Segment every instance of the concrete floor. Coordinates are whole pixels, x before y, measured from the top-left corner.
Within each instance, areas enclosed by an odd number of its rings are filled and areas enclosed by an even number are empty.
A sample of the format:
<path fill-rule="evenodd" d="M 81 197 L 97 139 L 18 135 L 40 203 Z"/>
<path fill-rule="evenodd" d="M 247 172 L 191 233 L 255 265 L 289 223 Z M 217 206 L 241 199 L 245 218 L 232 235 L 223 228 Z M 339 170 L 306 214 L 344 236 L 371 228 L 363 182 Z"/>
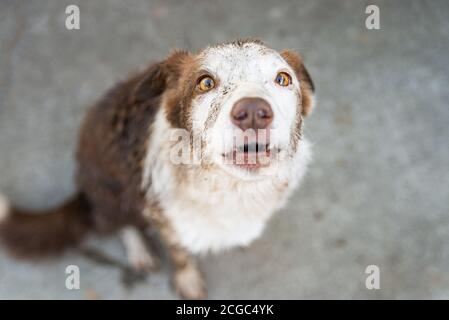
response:
<path fill-rule="evenodd" d="M 445 1 L 212 1 L 101 1 L 55 0 L 24 1 L 0 0 L 0 189 L 16 203 L 29 208 L 46 208 L 57 204 L 74 191 L 74 151 L 78 126 L 87 107 L 115 82 L 148 62 L 163 57 L 173 46 L 196 50 L 208 44 L 245 36 L 259 36 L 275 49 L 294 48 L 301 52 L 316 84 L 319 102 L 315 114 L 307 121 L 306 134 L 314 143 L 315 159 L 304 182 L 287 207 L 274 217 L 263 236 L 248 249 L 202 258 L 201 264 L 207 276 L 210 298 L 358 299 L 449 298 L 449 19 L 449 2 Z M 124 251 L 117 239 L 92 239 L 89 244 L 119 261 L 104 264 L 77 253 L 70 253 L 59 260 L 35 264 L 14 261 L 0 252 L 0 298 L 113 299 L 163 299 L 176 297 L 169 288 L 167 267 L 138 282 L 126 280 Z M 65 6 L 78 3 L 81 10 L 81 30 L 65 30 Z M 377 3 L 380 8 L 381 30 L 367 30 L 364 26 L 366 4 Z M 81 271 L 81 290 L 65 289 L 65 266 L 77 264 Z M 364 269 L 371 264 L 380 266 L 381 290 L 366 290 Z"/>

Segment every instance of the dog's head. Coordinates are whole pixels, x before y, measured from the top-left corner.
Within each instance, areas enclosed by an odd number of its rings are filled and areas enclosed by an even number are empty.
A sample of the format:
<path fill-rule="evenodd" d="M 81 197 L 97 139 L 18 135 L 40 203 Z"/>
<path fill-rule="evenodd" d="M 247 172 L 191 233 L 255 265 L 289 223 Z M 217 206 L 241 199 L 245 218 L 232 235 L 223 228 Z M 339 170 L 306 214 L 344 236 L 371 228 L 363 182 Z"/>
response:
<path fill-rule="evenodd" d="M 185 51 L 173 51 L 165 60 L 151 67 L 136 88 L 134 95 L 136 99 L 143 100 L 160 96 L 167 120 L 171 127 L 185 130 L 190 136 L 188 142 L 190 150 L 199 156 L 201 166 L 221 169 L 236 177 L 254 178 L 275 173 L 276 167 L 299 151 L 303 117 L 309 115 L 313 108 L 314 100 L 314 85 L 298 53 L 288 50 L 278 52 L 267 47 L 258 40 L 240 40 L 209 47 L 196 54 L 191 54 Z"/>

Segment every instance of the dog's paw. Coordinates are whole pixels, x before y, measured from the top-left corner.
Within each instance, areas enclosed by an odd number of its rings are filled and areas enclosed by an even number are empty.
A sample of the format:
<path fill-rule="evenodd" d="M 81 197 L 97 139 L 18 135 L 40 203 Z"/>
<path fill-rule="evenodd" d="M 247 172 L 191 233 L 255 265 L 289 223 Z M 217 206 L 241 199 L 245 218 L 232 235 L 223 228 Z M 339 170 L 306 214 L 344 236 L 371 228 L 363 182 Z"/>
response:
<path fill-rule="evenodd" d="M 175 271 L 173 278 L 173 283 L 175 288 L 178 293 L 182 298 L 191 300 L 204 299 L 207 297 L 207 293 L 204 280 L 202 275 L 198 268 L 194 265 L 188 264 L 182 268 Z"/>
<path fill-rule="evenodd" d="M 160 265 L 159 261 L 156 257 L 146 250 L 132 250 L 128 252 L 128 260 L 133 269 L 139 272 L 148 272 L 158 270 Z"/>
<path fill-rule="evenodd" d="M 126 251 L 128 260 L 131 266 L 137 271 L 142 272 L 146 272 L 156 270 L 159 266 L 159 261 L 157 257 L 153 255 L 151 251 L 147 247 L 145 243 L 145 239 L 138 230 L 132 227 L 129 227 L 122 230 L 122 238 Z"/>

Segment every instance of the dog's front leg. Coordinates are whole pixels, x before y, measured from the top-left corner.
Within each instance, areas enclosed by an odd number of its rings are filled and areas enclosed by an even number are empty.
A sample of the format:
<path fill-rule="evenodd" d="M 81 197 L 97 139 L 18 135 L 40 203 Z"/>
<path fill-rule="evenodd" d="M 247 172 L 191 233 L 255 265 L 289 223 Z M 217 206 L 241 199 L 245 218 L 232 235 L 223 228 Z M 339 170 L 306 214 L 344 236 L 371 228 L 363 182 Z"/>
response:
<path fill-rule="evenodd" d="M 197 261 L 181 245 L 175 232 L 168 226 L 164 226 L 161 230 L 161 235 L 163 239 L 168 247 L 170 257 L 172 261 L 174 268 L 172 279 L 173 285 L 178 293 L 185 299 L 204 299 L 207 295 L 204 278 L 199 268 Z"/>
<path fill-rule="evenodd" d="M 143 231 L 131 226 L 126 226 L 121 231 L 121 238 L 125 247 L 129 262 L 134 269 L 141 272 L 145 271 L 147 272 L 155 270 L 159 265 L 157 257 L 150 251 L 147 247 L 145 243 L 145 239 L 142 233 Z"/>

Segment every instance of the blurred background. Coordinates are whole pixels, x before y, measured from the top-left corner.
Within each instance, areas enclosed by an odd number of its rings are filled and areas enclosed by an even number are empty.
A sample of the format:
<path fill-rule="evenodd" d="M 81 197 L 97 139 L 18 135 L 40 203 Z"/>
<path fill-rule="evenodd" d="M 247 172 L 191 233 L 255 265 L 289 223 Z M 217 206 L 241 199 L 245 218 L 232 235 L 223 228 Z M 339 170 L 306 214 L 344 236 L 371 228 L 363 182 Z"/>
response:
<path fill-rule="evenodd" d="M 257 36 L 276 49 L 296 49 L 302 54 L 317 88 L 318 106 L 306 123 L 306 135 L 314 144 L 314 160 L 302 186 L 284 209 L 273 218 L 262 237 L 249 248 L 201 258 L 201 265 L 206 274 L 210 299 L 257 299 L 400 299 L 404 298 L 449 299 L 449 18 L 449 1 L 259 1 L 171 1 L 103 0 L 99 1 L 55 0 L 16 1 L 0 0 L 0 191 L 25 208 L 42 209 L 56 205 L 74 192 L 74 156 L 78 127 L 87 108 L 114 83 L 151 62 L 163 58 L 174 46 L 195 51 L 209 44 L 241 37 Z M 127 270 L 125 255 L 118 239 L 90 239 L 89 246 L 108 255 L 108 259 L 72 252 L 57 260 L 40 263 L 16 262 L 0 251 L 0 298 L 115 299 L 141 298 L 150 299 L 176 298 L 169 285 L 167 267 L 140 280 Z M 79 265 L 81 273 L 81 290 L 67 290 L 65 268 L 72 264 Z M 365 7 L 374 3 L 380 8 L 380 30 L 366 30 Z M 65 8 L 73 3 L 80 7 L 80 30 L 67 31 Z M 365 268 L 373 264 L 380 267 L 380 290 L 367 290 Z"/>

